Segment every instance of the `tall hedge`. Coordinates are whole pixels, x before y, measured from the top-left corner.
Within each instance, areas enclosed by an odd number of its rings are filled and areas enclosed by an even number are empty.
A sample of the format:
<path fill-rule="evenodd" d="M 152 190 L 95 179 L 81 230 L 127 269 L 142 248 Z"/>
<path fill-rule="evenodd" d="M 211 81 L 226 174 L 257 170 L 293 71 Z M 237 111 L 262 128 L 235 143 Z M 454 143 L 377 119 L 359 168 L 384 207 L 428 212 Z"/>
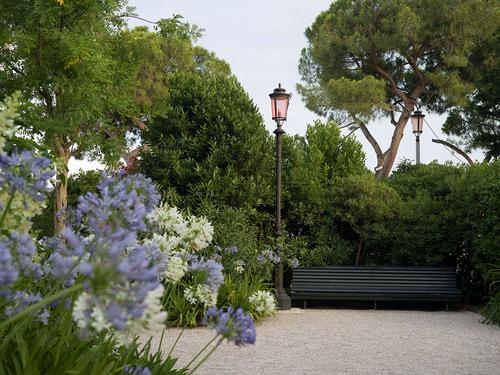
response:
<path fill-rule="evenodd" d="M 141 169 L 158 184 L 170 201 L 184 207 L 194 208 L 209 202 L 214 205 L 253 208 L 268 204 L 272 197 L 272 178 L 273 168 L 272 141 L 263 124 L 263 120 L 257 108 L 239 83 L 236 78 L 220 74 L 188 73 L 176 73 L 169 78 L 169 93 L 164 114 L 152 119 L 144 136 L 145 151 L 142 155 Z"/>

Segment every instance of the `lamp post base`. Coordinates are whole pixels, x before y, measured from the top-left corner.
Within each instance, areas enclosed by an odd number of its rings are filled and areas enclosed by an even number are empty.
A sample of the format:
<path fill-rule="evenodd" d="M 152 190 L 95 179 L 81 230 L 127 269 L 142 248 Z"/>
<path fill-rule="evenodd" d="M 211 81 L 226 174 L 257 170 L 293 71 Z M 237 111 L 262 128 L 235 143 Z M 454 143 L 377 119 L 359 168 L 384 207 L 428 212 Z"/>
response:
<path fill-rule="evenodd" d="M 278 289 L 276 292 L 277 303 L 279 311 L 280 310 L 290 310 L 291 308 L 291 300 L 290 295 L 289 297 L 284 289 Z"/>

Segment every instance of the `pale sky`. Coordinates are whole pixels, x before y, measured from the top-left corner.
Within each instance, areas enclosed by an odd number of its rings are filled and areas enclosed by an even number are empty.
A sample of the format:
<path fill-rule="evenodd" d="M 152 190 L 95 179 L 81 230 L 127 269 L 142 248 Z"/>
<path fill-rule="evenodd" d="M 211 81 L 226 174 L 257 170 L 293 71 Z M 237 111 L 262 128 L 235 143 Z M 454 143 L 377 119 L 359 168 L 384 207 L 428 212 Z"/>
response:
<path fill-rule="evenodd" d="M 179 14 L 187 21 L 205 29 L 204 35 L 197 43 L 215 53 L 230 64 L 232 71 L 236 76 L 260 110 L 268 130 L 271 131 L 276 127 L 270 116 L 270 100 L 268 95 L 279 83 L 293 94 L 288 113 L 288 120 L 283 127 L 290 134 L 305 134 L 307 126 L 319 117 L 306 108 L 296 90 L 296 84 L 300 82 L 298 71 L 298 63 L 301 51 L 307 44 L 304 32 L 307 27 L 312 24 L 319 13 L 329 7 L 331 0 L 290 0 L 272 1 L 256 0 L 252 1 L 230 0 L 129 0 L 129 5 L 136 7 L 136 12 L 140 17 L 153 21 Z M 443 146 L 430 142 L 435 136 L 426 127 L 421 137 L 421 163 L 427 163 L 435 159 L 443 163 L 448 160 L 459 162 Z M 404 158 L 415 160 L 415 139 L 409 123 L 398 152 L 397 162 Z M 370 124 L 371 131 L 384 149 L 388 146 L 392 133 L 392 126 L 387 122 L 378 121 Z M 363 145 L 367 158 L 367 166 L 371 171 L 375 167 L 376 157 L 371 147 L 360 132 L 357 137 Z M 427 114 L 426 120 L 441 139 L 447 139 L 440 130 L 444 117 Z M 81 167 L 94 168 L 99 164 L 71 161 L 70 170 L 74 171 Z M 129 22 L 131 27 L 139 25 L 151 25 L 132 18 Z M 483 159 L 480 152 L 471 154 L 473 159 Z"/>

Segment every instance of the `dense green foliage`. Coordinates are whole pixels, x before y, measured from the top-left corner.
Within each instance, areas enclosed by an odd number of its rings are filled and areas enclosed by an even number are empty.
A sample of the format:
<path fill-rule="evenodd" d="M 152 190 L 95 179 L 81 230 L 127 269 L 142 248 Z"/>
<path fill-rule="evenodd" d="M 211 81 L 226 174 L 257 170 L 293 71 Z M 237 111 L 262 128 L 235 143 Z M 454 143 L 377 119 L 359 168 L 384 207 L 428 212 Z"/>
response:
<path fill-rule="evenodd" d="M 144 143 L 148 145 L 148 150 L 142 156 L 141 169 L 158 183 L 167 196 L 176 204 L 191 208 L 199 206 L 206 202 L 216 205 L 253 208 L 269 203 L 271 195 L 270 181 L 272 169 L 271 141 L 264 127 L 258 110 L 235 78 L 219 74 L 195 73 L 175 73 L 169 79 L 169 97 L 163 114 L 152 119 L 144 136 Z"/>
<path fill-rule="evenodd" d="M 365 173 L 365 156 L 359 143 L 352 137 L 342 136 L 339 129 L 333 122 L 323 123 L 318 121 L 308 127 L 305 137 L 285 138 L 284 154 L 283 203 L 284 226 L 288 236 L 285 242 L 286 247 L 293 256 L 298 258 L 300 263 L 306 265 L 312 262 L 321 260 L 326 263 L 340 263 L 349 262 L 350 256 L 350 250 L 345 241 L 339 237 L 336 224 L 334 220 L 331 204 L 328 200 L 332 193 L 337 181 L 341 181 L 346 177 Z"/>
<path fill-rule="evenodd" d="M 332 3 L 329 9 L 321 13 L 305 33 L 309 43 L 308 47 L 303 50 L 299 69 L 305 84 L 298 86 L 308 108 L 322 114 L 343 112 L 348 115 L 352 126 L 361 130 L 372 146 L 377 156 L 377 174 L 381 177 L 389 176 L 397 155 L 400 141 L 410 115 L 419 100 L 422 107 L 442 110 L 444 105 L 466 103 L 466 97 L 474 88 L 472 80 L 461 73 L 467 66 L 474 51 L 490 39 L 498 25 L 498 3 L 486 0 L 457 0 L 435 1 L 393 0 L 340 0 Z M 387 117 L 394 126 L 390 145 L 384 152 L 369 130 L 365 123 L 380 115 Z"/>
<path fill-rule="evenodd" d="M 33 317 L 29 317 L 17 323 L 15 330 L 11 330 L 8 336 L 2 338 L 2 343 L 0 347 L 0 372 L 7 374 L 59 374 L 70 373 L 93 374 L 110 374 L 122 372 L 125 366 L 132 367 L 133 365 L 150 368 L 154 374 L 175 375 L 188 374 L 187 369 L 174 369 L 177 360 L 171 357 L 163 359 L 161 351 L 159 351 L 149 343 L 145 345 L 135 342 L 127 348 L 116 348 L 112 340 L 100 337 L 87 340 L 83 340 L 75 334 L 70 310 L 62 307 L 57 311 L 58 319 L 47 325 L 37 322 Z"/>
<path fill-rule="evenodd" d="M 500 30 L 498 30 L 494 39 L 488 45 L 480 46 L 471 59 L 471 63 L 463 74 L 473 78 L 475 86 L 474 92 L 464 105 L 452 108 L 443 127 L 444 132 L 455 137 L 459 144 L 463 144 L 467 150 L 476 149 L 481 149 L 485 151 L 485 161 L 500 158 L 500 65 L 498 61 L 500 54 Z"/>
<path fill-rule="evenodd" d="M 127 1 L 115 0 L 51 1 L 47 2 L 30 0 L 17 1 L 1 0 L 2 17 L 0 24 L 0 98 L 18 91 L 21 95 L 22 109 L 19 122 L 23 135 L 30 137 L 58 163 L 54 216 L 57 232 L 63 228 L 65 217 L 63 213 L 67 203 L 68 160 L 72 157 L 80 158 L 87 157 L 115 166 L 126 151 L 129 141 L 139 134 L 150 116 L 161 111 L 165 101 L 169 73 L 177 71 L 212 71 L 229 73 L 229 66 L 201 47 L 195 47 L 192 42 L 202 35 L 200 29 L 182 21 L 182 17 L 177 15 L 157 22 L 153 33 L 143 26 L 130 30 L 126 28 L 125 19 L 133 10 L 125 6 Z"/>

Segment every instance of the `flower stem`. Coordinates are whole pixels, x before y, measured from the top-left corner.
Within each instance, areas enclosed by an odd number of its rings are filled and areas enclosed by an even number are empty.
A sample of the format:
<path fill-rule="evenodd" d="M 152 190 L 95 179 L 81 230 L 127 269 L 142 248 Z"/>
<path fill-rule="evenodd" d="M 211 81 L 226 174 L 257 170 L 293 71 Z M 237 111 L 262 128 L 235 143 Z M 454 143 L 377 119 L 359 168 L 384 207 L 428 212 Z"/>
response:
<path fill-rule="evenodd" d="M 186 328 L 186 326 L 185 324 L 178 336 L 176 340 L 172 346 L 167 356 L 167 358 L 169 358 L 173 352 L 177 344 L 180 339 Z"/>
<path fill-rule="evenodd" d="M 186 366 L 187 367 L 189 367 L 208 347 L 211 344 L 216 340 L 219 335 L 218 334 L 214 336 L 214 338 L 209 341 L 199 352 Z M 220 342 L 216 345 L 218 346 Z M 221 339 L 220 341 L 222 341 Z"/>
<path fill-rule="evenodd" d="M 2 215 L 0 218 L 0 228 L 4 227 L 3 226 L 3 223 L 7 214 L 9 210 L 15 195 L 15 189 L 11 194 L 3 212 L 2 211 Z"/>
<path fill-rule="evenodd" d="M 35 312 L 50 303 L 56 300 L 64 297 L 84 288 L 82 284 L 76 284 L 69 288 L 63 290 L 51 296 L 46 297 L 40 301 L 32 305 L 20 312 L 12 316 L 6 320 L 0 323 L 0 330 L 6 327 L 22 318 L 27 315 L 29 315 Z"/>
<path fill-rule="evenodd" d="M 205 361 L 209 358 L 222 342 L 224 339 L 224 337 L 221 337 L 215 346 L 202 358 L 194 368 L 190 371 L 188 375 L 192 375 Z"/>

